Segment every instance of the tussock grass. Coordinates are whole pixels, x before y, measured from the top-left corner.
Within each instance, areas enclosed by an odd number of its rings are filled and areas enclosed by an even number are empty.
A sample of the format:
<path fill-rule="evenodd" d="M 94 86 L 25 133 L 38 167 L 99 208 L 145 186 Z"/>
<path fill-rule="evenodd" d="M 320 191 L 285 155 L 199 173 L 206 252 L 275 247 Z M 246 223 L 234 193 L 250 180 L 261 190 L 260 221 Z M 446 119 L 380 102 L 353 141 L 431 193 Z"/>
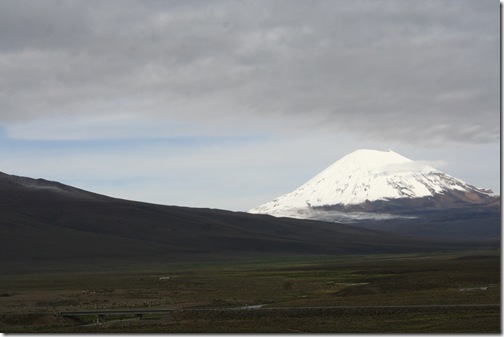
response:
<path fill-rule="evenodd" d="M 462 332 L 471 333 L 500 331 L 500 319 L 499 308 L 465 308 L 466 304 L 500 304 L 500 257 L 497 251 L 427 255 L 388 255 L 293 257 L 211 263 L 169 264 L 146 268 L 79 273 L 49 273 L 33 275 L 0 276 L 0 293 L 10 295 L 0 297 L 0 331 L 5 332 L 234 332 L 372 332 L 376 333 L 399 332 Z M 96 326 L 83 326 L 78 324 L 92 322 L 92 317 L 79 320 L 61 320 L 57 313 L 67 311 L 155 308 L 232 308 L 261 304 L 266 308 L 289 308 L 295 311 L 268 311 L 269 315 L 262 315 L 260 310 L 237 311 L 233 314 L 201 312 L 197 315 L 186 312 L 170 315 L 150 315 L 141 320 L 122 317 L 107 318 L 108 323 Z M 408 310 L 392 313 L 385 311 L 366 311 L 365 307 L 382 306 L 415 306 L 419 305 L 454 305 L 453 309 L 440 309 L 436 312 Z M 359 307 L 363 309 L 344 309 L 345 314 L 328 312 L 322 315 L 303 314 L 304 307 Z M 487 290 L 459 291 L 464 288 L 484 288 Z"/>

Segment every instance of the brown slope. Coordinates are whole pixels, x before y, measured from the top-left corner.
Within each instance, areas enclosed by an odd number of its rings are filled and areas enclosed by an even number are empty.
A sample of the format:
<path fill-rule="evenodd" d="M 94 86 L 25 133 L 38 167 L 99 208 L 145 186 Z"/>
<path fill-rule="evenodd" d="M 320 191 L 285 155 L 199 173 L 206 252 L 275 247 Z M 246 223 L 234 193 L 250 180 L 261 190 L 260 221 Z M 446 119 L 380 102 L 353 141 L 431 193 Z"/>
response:
<path fill-rule="evenodd" d="M 390 253 L 455 248 L 465 245 L 458 243 L 409 239 L 377 231 L 339 224 L 283 218 L 220 210 L 156 205 L 112 198 L 92 193 L 54 182 L 0 174 L 0 256 L 4 264 L 33 264 L 42 261 L 64 262 L 77 261 L 91 264 L 106 260 L 113 261 L 129 260 L 148 261 L 152 260 L 167 261 L 194 260 L 258 255 Z"/>

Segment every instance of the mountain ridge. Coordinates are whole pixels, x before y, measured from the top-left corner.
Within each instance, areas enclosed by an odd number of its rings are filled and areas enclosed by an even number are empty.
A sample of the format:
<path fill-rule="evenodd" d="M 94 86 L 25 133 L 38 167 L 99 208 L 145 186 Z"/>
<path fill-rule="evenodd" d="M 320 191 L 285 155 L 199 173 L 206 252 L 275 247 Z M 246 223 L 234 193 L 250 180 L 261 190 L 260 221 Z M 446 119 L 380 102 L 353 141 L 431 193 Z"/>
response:
<path fill-rule="evenodd" d="M 0 266 L 5 270 L 32 270 L 50 265 L 62 264 L 69 268 L 86 265 L 91 269 L 105 264 L 114 265 L 124 263 L 162 263 L 188 261 L 198 261 L 266 256 L 392 253 L 443 251 L 465 247 L 487 247 L 494 244 L 486 241 L 439 239 L 425 239 L 398 235 L 374 229 L 360 228 L 344 224 L 285 218 L 214 209 L 167 206 L 113 198 L 74 188 L 70 186 L 41 179 L 26 178 L 0 174 Z"/>

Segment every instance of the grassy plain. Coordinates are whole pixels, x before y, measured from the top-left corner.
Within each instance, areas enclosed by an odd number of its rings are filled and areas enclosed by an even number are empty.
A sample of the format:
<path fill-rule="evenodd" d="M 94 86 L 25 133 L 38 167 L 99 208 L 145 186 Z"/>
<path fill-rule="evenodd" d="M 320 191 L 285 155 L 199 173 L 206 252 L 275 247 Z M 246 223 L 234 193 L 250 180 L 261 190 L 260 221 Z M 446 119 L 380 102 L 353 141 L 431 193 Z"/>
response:
<path fill-rule="evenodd" d="M 304 332 L 417 333 L 424 332 L 447 333 L 500 333 L 500 306 L 474 306 L 500 303 L 500 251 L 495 251 L 465 253 L 349 256 L 309 256 L 226 262 L 170 264 L 134 269 L 76 273 L 52 272 L 18 275 L 0 276 L 0 332 L 124 332 L 201 332 L 238 333 L 261 332 Z M 72 319 L 61 317 L 59 312 L 97 310 L 131 310 L 135 309 L 174 309 L 172 313 L 145 315 L 141 320 L 132 315 L 108 316 L 98 325 L 90 324 L 96 318 L 91 315 Z M 263 309 L 225 310 L 261 304 Z M 187 310 L 192 308 L 210 308 L 223 310 Z"/>

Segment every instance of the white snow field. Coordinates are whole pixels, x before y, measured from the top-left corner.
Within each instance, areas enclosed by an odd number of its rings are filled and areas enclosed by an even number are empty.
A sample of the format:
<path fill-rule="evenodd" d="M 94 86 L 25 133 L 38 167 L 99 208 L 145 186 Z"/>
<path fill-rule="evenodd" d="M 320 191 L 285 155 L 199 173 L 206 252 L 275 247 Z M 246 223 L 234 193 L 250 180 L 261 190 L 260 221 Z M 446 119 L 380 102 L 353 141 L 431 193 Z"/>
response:
<path fill-rule="evenodd" d="M 393 151 L 382 151 L 361 149 L 348 154 L 295 190 L 266 203 L 249 210 L 250 213 L 289 217 L 323 219 L 324 217 L 345 219 L 386 218 L 395 216 L 386 214 L 332 212 L 332 216 L 313 207 L 340 205 L 357 205 L 369 201 L 387 200 L 403 198 L 420 198 L 442 194 L 448 191 L 475 192 L 493 195 L 492 191 L 479 189 L 421 162 L 416 162 Z"/>

